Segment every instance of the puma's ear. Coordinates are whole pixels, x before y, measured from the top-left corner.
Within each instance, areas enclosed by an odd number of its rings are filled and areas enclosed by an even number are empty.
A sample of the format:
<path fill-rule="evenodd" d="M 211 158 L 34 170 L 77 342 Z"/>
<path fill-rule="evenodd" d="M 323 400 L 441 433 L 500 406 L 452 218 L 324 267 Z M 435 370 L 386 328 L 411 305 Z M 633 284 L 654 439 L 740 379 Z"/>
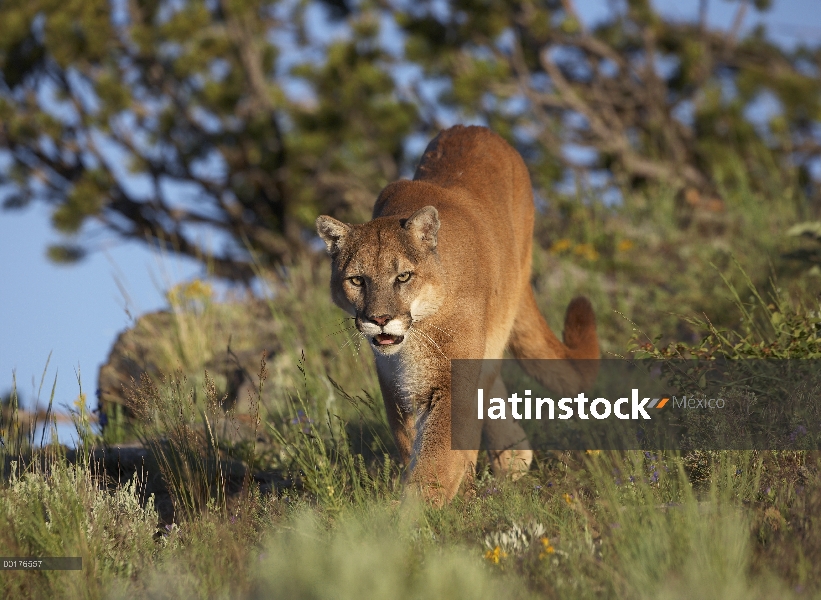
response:
<path fill-rule="evenodd" d="M 404 228 L 412 234 L 424 245 L 431 249 L 435 249 L 437 245 L 437 234 L 440 226 L 440 222 L 437 209 L 432 206 L 427 206 L 415 212 L 404 224 Z"/>
<path fill-rule="evenodd" d="M 341 222 L 329 216 L 318 216 L 316 223 L 317 233 L 326 245 L 328 254 L 334 256 L 338 253 L 344 243 L 345 238 L 351 232 L 351 226 Z"/>

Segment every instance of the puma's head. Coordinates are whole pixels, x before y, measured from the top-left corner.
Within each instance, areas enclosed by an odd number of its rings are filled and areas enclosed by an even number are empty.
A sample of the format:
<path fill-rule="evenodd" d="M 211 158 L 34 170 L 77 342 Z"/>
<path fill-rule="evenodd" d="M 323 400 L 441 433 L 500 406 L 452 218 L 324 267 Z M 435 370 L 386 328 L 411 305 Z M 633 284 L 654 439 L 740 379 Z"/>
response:
<path fill-rule="evenodd" d="M 370 340 L 376 353 L 391 354 L 398 352 L 413 324 L 435 313 L 441 304 L 444 296 L 441 268 L 437 251 L 437 235 L 440 224 L 437 210 L 430 205 L 417 211 L 407 219 L 392 217 L 381 217 L 361 225 L 349 225 L 327 216 L 319 216 L 316 222 L 318 234 L 325 243 L 332 260 L 331 290 L 334 302 L 342 309 L 354 316 L 357 329 Z"/>

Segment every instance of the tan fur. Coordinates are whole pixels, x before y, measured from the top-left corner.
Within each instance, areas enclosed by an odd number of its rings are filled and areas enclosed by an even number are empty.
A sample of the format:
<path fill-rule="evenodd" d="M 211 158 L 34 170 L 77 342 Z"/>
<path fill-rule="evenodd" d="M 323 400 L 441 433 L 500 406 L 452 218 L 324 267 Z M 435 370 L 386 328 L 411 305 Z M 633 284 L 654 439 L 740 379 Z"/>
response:
<path fill-rule="evenodd" d="M 476 462 L 476 451 L 451 451 L 450 359 L 473 358 L 499 359 L 508 347 L 517 359 L 552 358 L 599 358 L 593 310 L 588 300 L 578 297 L 568 306 L 563 343 L 558 340 L 540 314 L 530 284 L 534 206 L 529 174 L 520 155 L 501 138 L 486 128 L 457 126 L 441 132 L 427 147 L 412 181 L 399 181 L 386 186 L 375 203 L 372 222 L 349 226 L 326 216 L 317 218 L 317 228 L 333 260 L 331 286 L 333 301 L 355 317 L 356 326 L 372 345 L 389 421 L 403 459 L 409 466 L 409 480 L 430 502 L 439 503 L 451 499 Z M 495 443 L 510 440 L 513 449 L 491 456 L 495 473 L 526 470 L 533 456 L 516 422 L 487 421 L 485 435 Z M 559 392 L 577 390 L 591 374 L 558 360 L 546 382 Z M 505 395 L 497 372 L 476 373 L 480 385 Z M 477 447 L 481 430 L 467 432 L 471 447 Z M 400 343 L 375 344 L 379 339 L 400 340 L 382 335 L 403 336 Z M 544 380 L 545 373 L 532 373 Z"/>

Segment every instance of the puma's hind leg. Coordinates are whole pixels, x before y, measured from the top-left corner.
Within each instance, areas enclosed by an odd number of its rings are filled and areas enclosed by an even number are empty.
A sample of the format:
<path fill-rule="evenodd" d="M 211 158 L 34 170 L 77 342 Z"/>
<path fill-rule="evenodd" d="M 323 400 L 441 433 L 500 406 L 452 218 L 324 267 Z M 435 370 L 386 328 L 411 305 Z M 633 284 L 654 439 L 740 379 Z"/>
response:
<path fill-rule="evenodd" d="M 600 355 L 595 316 L 590 301 L 583 297 L 577 297 L 572 300 L 566 311 L 563 335 L 563 342 L 559 340 L 550 328 L 539 310 L 530 284 L 521 297 L 507 346 L 527 373 L 558 394 L 569 397 L 580 392 L 595 379 Z"/>

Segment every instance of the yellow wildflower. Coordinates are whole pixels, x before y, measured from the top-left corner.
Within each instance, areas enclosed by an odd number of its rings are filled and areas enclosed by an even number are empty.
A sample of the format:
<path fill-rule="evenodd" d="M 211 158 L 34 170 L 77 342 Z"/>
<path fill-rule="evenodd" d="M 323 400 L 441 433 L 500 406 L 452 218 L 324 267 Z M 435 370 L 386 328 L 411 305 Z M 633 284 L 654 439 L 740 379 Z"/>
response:
<path fill-rule="evenodd" d="M 485 553 L 484 558 L 490 562 L 494 564 L 499 564 L 501 560 L 507 556 L 507 553 L 502 550 L 498 545 L 492 550 L 487 550 Z"/>
<path fill-rule="evenodd" d="M 562 238 L 553 243 L 550 249 L 551 252 L 555 253 L 559 253 L 569 249 L 572 245 L 572 242 L 566 238 Z"/>
<path fill-rule="evenodd" d="M 628 251 L 633 248 L 634 244 L 633 240 L 626 239 L 622 239 L 617 246 L 618 251 L 623 252 Z"/>
<path fill-rule="evenodd" d="M 601 450 L 586 450 L 586 454 L 594 456 L 597 456 L 601 454 Z"/>
<path fill-rule="evenodd" d="M 178 284 L 170 289 L 167 293 L 167 298 L 170 304 L 174 305 L 178 305 L 186 301 L 206 301 L 212 299 L 213 295 L 213 289 L 210 284 L 199 279 Z"/>
<path fill-rule="evenodd" d="M 572 495 L 568 493 L 564 493 L 562 497 L 565 501 L 569 505 L 573 503 L 573 497 Z"/>
<path fill-rule="evenodd" d="M 592 244 L 587 243 L 583 243 L 576 246 L 573 251 L 576 254 L 588 260 L 593 261 L 597 260 L 599 258 L 599 254 Z"/>
<path fill-rule="evenodd" d="M 540 541 L 541 541 L 543 547 L 539 555 L 539 559 L 542 560 L 546 558 L 550 555 L 555 553 L 555 549 L 552 545 L 547 537 L 542 537 Z"/>
<path fill-rule="evenodd" d="M 192 299 L 211 299 L 213 292 L 211 285 L 199 279 L 196 279 L 184 285 L 183 292 L 183 296 Z"/>

